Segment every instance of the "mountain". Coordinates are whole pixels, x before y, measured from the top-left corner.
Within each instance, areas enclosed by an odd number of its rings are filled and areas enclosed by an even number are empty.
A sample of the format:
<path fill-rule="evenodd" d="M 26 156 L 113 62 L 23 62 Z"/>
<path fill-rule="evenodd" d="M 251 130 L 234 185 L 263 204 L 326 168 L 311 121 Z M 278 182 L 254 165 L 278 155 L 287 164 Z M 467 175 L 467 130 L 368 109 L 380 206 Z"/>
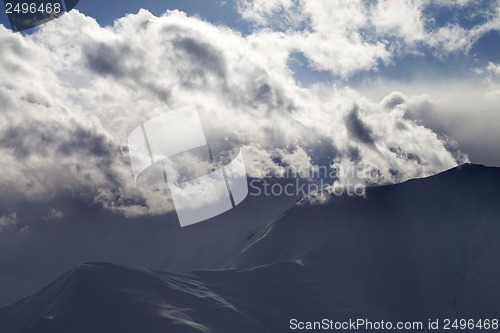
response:
<path fill-rule="evenodd" d="M 288 332 L 290 319 L 295 318 L 302 321 L 317 321 L 327 318 L 338 321 L 361 318 L 371 321 L 420 321 L 427 325 L 427 319 L 450 318 L 497 319 L 500 312 L 500 195 L 500 169 L 474 165 L 463 165 L 437 175 L 400 184 L 367 189 L 365 197 L 334 196 L 326 204 L 312 205 L 303 200 L 265 227 L 202 248 L 184 256 L 176 262 L 176 269 L 190 272 L 180 273 L 165 272 L 133 266 L 104 263 L 89 263 L 78 266 L 35 294 L 0 310 L 0 333 L 83 332 Z"/>

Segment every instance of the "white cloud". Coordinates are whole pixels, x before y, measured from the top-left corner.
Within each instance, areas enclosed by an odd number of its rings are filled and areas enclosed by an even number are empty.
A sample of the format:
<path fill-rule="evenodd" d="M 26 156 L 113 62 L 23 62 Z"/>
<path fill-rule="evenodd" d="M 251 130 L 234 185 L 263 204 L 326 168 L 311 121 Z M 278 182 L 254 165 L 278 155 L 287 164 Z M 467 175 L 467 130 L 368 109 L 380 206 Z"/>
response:
<path fill-rule="evenodd" d="M 380 37 L 390 36 L 402 39 L 408 45 L 412 46 L 414 43 L 423 41 L 427 34 L 425 24 L 425 19 L 422 12 L 424 7 L 424 1 L 396 0 L 382 0 L 377 2 L 371 11 L 371 20 Z"/>
<path fill-rule="evenodd" d="M 298 1 L 294 0 L 272 0 L 274 1 L 258 0 L 254 1 L 238 0 L 237 5 L 238 10 L 243 19 L 250 21 L 259 26 L 264 26 L 273 25 L 285 29 L 289 27 L 297 27 L 304 19 L 298 7 Z"/>
<path fill-rule="evenodd" d="M 489 100 L 497 101 L 500 100 L 500 65 L 493 62 L 488 62 L 487 66 L 475 68 L 471 70 L 478 76 L 482 77 L 484 85 L 484 90 L 485 90 Z"/>
<path fill-rule="evenodd" d="M 476 26 L 471 29 L 466 29 L 456 24 L 450 24 L 440 28 L 428 34 L 428 44 L 431 46 L 436 48 L 438 53 L 444 52 L 444 54 L 459 51 L 469 51 L 474 43 L 482 36 L 488 32 L 500 30 L 500 9 L 497 9 L 495 14 L 491 20 L 485 23 Z"/>
<path fill-rule="evenodd" d="M 363 37 L 361 30 L 368 27 L 367 10 L 362 0 L 352 1 L 284 1 L 280 0 L 268 1 L 253 1 L 241 0 L 238 7 L 243 18 L 266 28 L 257 34 L 261 40 L 265 35 L 276 36 L 276 32 L 270 31 L 266 27 L 282 30 L 287 30 L 287 34 L 280 34 L 280 42 L 287 55 L 295 51 L 302 52 L 309 60 L 313 68 L 330 71 L 337 75 L 345 77 L 358 71 L 375 69 L 379 62 L 387 62 L 391 56 L 381 41 L 372 41 Z M 268 47 L 274 45 L 270 43 Z"/>
<path fill-rule="evenodd" d="M 331 1 L 327 0 L 298 1 L 286 0 L 238 0 L 238 8 L 243 18 L 263 29 L 263 33 L 270 33 L 269 29 L 288 31 L 286 39 L 290 40 L 290 47 L 303 52 L 315 68 L 330 71 L 336 75 L 346 77 L 360 71 L 377 69 L 380 63 L 388 63 L 398 56 L 425 52 L 428 47 L 441 59 L 451 52 L 468 52 L 473 44 L 482 36 L 490 31 L 500 30 L 500 7 L 493 2 L 482 4 L 486 7 L 480 9 L 477 2 L 467 0 L 455 1 L 444 0 L 440 1 L 420 0 L 381 0 L 370 2 L 359 0 L 352 1 L 340 0 Z M 425 12 L 430 5 L 462 8 L 474 5 L 475 16 L 484 18 L 483 22 L 477 24 L 470 29 L 453 22 L 443 26 L 435 25 L 435 18 Z"/>
<path fill-rule="evenodd" d="M 500 64 L 492 63 L 494 62 L 489 62 L 485 69 L 486 69 L 487 72 L 496 75 L 500 75 Z"/>

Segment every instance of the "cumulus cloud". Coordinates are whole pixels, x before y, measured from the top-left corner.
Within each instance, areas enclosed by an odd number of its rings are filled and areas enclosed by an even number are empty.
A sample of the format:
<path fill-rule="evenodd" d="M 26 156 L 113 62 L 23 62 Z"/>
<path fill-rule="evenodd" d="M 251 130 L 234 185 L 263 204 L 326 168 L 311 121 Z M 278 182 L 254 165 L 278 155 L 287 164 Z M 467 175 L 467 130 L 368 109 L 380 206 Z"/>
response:
<path fill-rule="evenodd" d="M 337 14 L 339 20 L 329 20 L 327 16 L 336 14 L 334 5 L 332 13 L 324 13 L 320 2 L 294 2 L 280 1 L 277 7 L 300 6 L 306 9 L 313 31 L 258 31 L 248 36 L 171 10 L 159 18 L 144 10 L 117 20 L 112 27 L 100 27 L 96 21 L 75 11 L 43 26 L 31 35 L 13 34 L 0 26 L 0 106 L 0 145 L 3 192 L 1 199 L 5 202 L 14 198 L 42 202 L 64 193 L 85 198 L 113 211 L 131 216 L 163 213 L 174 208 L 161 189 L 135 185 L 126 145 L 128 133 L 146 120 L 170 110 L 192 104 L 197 105 L 207 136 L 214 140 L 238 145 L 243 151 L 247 164 L 278 171 L 284 166 L 314 168 L 322 165 L 345 170 L 355 167 L 367 171 L 358 179 L 369 184 L 391 183 L 429 175 L 450 168 L 467 159 L 453 148 L 449 139 L 441 137 L 424 125 L 405 116 L 407 109 L 400 107 L 409 97 L 392 95 L 378 103 L 351 89 L 324 86 L 307 88 L 298 85 L 286 63 L 291 51 L 299 49 L 318 67 L 346 74 L 356 70 L 368 70 L 389 57 L 389 52 L 380 41 L 367 42 L 359 29 L 367 26 L 364 1 L 352 2 L 347 6 L 353 15 Z M 330 30 L 336 37 L 336 47 L 331 47 Z M 259 177 L 258 169 L 249 168 L 250 176 Z M 196 165 L 190 157 L 185 157 L 184 165 Z M 275 9 L 261 3 L 263 13 Z M 178 176 L 167 171 L 169 178 Z M 60 216 L 54 210 L 52 218 Z"/>
<path fill-rule="evenodd" d="M 424 2 L 420 1 L 408 1 L 380 0 L 372 8 L 372 22 L 376 29 L 377 33 L 381 36 L 388 36 L 395 37 L 405 42 L 405 44 L 412 46 L 417 42 L 422 41 L 426 38 L 426 22 L 423 14 Z"/>

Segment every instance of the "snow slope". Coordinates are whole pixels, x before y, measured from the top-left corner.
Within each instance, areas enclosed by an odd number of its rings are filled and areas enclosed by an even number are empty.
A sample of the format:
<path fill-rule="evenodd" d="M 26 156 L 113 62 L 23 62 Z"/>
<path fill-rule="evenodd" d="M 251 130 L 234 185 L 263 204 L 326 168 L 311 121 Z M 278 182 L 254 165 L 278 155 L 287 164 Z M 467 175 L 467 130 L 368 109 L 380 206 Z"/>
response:
<path fill-rule="evenodd" d="M 265 227 L 193 252 L 177 263 L 178 269 L 204 269 L 183 273 L 168 273 L 132 266 L 101 263 L 83 264 L 69 272 L 36 294 L 0 310 L 0 333 L 27 332 L 289 332 L 288 323 L 291 318 L 310 321 L 325 318 L 340 320 L 363 318 L 388 321 L 421 320 L 426 322 L 428 318 L 498 318 L 500 311 L 500 169 L 473 165 L 464 165 L 435 176 L 395 185 L 368 189 L 366 198 L 350 197 L 334 197 L 327 204 L 312 206 L 302 202 Z"/>

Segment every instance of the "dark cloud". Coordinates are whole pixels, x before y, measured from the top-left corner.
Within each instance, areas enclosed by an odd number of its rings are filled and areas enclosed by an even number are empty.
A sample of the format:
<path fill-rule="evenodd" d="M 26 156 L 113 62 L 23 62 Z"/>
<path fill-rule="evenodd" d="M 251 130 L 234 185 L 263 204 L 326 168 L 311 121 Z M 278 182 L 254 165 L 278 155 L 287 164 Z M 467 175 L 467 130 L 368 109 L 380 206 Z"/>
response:
<path fill-rule="evenodd" d="M 312 142 L 306 151 L 311 158 L 312 162 L 316 165 L 321 166 L 329 166 L 332 162 L 338 155 L 338 150 L 335 146 L 331 139 L 326 136 L 321 136 L 314 142 Z"/>
<path fill-rule="evenodd" d="M 167 102 L 171 96 L 171 88 L 160 84 L 148 76 L 148 64 L 144 62 L 136 63 L 136 57 L 141 58 L 137 50 L 132 48 L 132 46 L 121 43 L 107 43 L 95 41 L 83 45 L 82 53 L 86 67 L 98 75 L 108 75 L 116 79 L 117 84 L 125 86 L 130 89 L 133 89 L 137 83 L 142 84 L 146 91 L 156 96 L 160 101 Z"/>
<path fill-rule="evenodd" d="M 88 44 L 83 50 L 84 61 L 87 67 L 93 72 L 104 75 L 111 75 L 118 78 L 123 77 L 126 73 L 124 62 L 131 53 L 130 47 L 123 45 L 117 45 L 101 42 Z"/>
<path fill-rule="evenodd" d="M 58 152 L 63 155 L 80 154 L 84 154 L 99 158 L 104 157 L 109 157 L 115 154 L 113 151 L 116 147 L 113 148 L 113 144 L 105 137 L 101 134 L 90 128 L 86 128 L 77 124 L 76 123 L 67 140 L 58 142 L 59 143 Z"/>
<path fill-rule="evenodd" d="M 91 128 L 86 128 L 83 125 L 73 121 L 66 123 L 54 120 L 46 120 L 34 119 L 29 122 L 23 122 L 18 124 L 14 124 L 0 132 L 2 147 L 7 148 L 19 159 L 25 159 L 31 156 L 52 156 L 55 158 L 59 157 L 76 156 L 108 157 L 112 155 L 110 151 L 110 142 L 101 134 Z"/>
<path fill-rule="evenodd" d="M 257 89 L 256 95 L 255 96 L 255 100 L 262 103 L 269 103 L 271 100 L 273 95 L 271 86 L 266 83 L 262 83 Z"/>
<path fill-rule="evenodd" d="M 187 55 L 189 61 L 192 65 L 213 73 L 222 78 L 226 78 L 226 71 L 225 62 L 221 53 L 210 44 L 188 37 L 175 38 L 172 42 L 174 49 L 183 51 L 185 55 Z"/>
<path fill-rule="evenodd" d="M 14 103 L 14 102 L 11 96 L 9 96 L 7 88 L 4 92 L 3 88 L 1 91 L 0 89 L 0 105 L 4 107 L 5 108 L 11 108 Z"/>
<path fill-rule="evenodd" d="M 226 90 L 227 82 L 227 75 L 226 62 L 222 53 L 212 45 L 202 40 L 202 35 L 197 38 L 182 36 L 175 36 L 169 43 L 169 47 L 177 57 L 170 62 L 172 71 L 176 71 L 181 83 L 185 89 L 197 89 L 218 86 L 222 87 Z"/>
<path fill-rule="evenodd" d="M 248 104 L 255 108 L 264 108 L 268 114 L 279 112 L 294 112 L 297 108 L 292 97 L 287 95 L 287 92 L 283 89 L 284 87 L 272 82 L 272 80 L 268 73 L 259 70 L 254 73 L 255 77 L 255 80 L 245 87 L 246 92 L 241 91 L 241 87 L 233 87 L 232 91 L 244 98 L 241 100 L 237 100 L 234 102 Z"/>
<path fill-rule="evenodd" d="M 349 133 L 353 138 L 362 142 L 369 145 L 374 145 L 374 140 L 372 136 L 372 131 L 368 125 L 362 121 L 359 117 L 359 107 L 355 106 L 351 111 L 346 118 L 345 123 Z"/>
<path fill-rule="evenodd" d="M 397 157 L 407 161 L 414 161 L 420 164 L 422 163 L 420 157 L 416 154 L 410 152 L 406 152 L 400 147 L 389 147 L 389 151 L 390 151 L 396 155 Z"/>
<path fill-rule="evenodd" d="M 358 147 L 350 147 L 347 152 L 347 155 L 350 161 L 355 164 L 359 163 L 362 159 L 361 153 Z"/>
<path fill-rule="evenodd" d="M 398 93 L 395 92 L 384 98 L 382 102 L 383 106 L 386 110 L 391 110 L 397 106 L 406 102 L 404 97 L 402 94 Z"/>

